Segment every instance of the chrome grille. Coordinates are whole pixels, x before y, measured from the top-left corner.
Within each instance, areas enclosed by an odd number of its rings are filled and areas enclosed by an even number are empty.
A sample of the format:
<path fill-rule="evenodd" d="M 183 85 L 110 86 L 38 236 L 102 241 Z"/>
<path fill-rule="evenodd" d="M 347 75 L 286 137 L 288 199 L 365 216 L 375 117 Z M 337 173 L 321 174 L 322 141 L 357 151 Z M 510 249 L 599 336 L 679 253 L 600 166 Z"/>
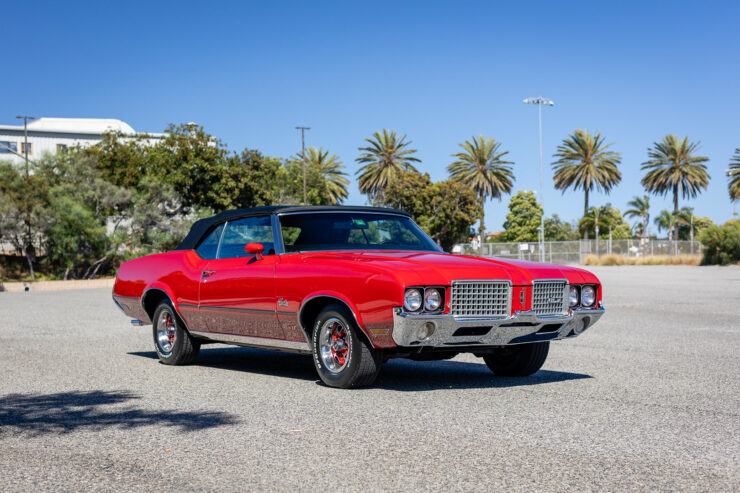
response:
<path fill-rule="evenodd" d="M 478 280 L 465 280 L 463 281 L 453 281 L 451 287 L 451 311 L 454 316 L 460 318 L 509 318 L 511 310 L 511 285 L 510 281 Z"/>
<path fill-rule="evenodd" d="M 568 291 L 570 289 L 566 280 L 542 281 L 535 280 L 533 284 L 533 293 L 532 310 L 538 315 L 550 315 L 567 313 Z"/>

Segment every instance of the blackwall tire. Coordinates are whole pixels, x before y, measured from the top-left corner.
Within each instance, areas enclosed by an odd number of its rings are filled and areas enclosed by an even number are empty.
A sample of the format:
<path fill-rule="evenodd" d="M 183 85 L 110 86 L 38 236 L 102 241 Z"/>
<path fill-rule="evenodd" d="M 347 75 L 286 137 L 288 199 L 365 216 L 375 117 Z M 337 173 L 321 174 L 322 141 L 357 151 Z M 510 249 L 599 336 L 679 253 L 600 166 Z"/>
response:
<path fill-rule="evenodd" d="M 190 336 L 183 323 L 170 303 L 166 301 L 158 305 L 152 318 L 153 324 L 153 334 L 155 350 L 161 362 L 168 365 L 183 365 L 190 364 L 197 357 L 200 347 L 200 342 Z"/>
<path fill-rule="evenodd" d="M 328 386 L 338 388 L 355 388 L 369 385 L 374 382 L 380 370 L 382 359 L 379 351 L 373 349 L 365 340 L 353 318 L 344 307 L 334 305 L 327 307 L 319 314 L 314 322 L 312 335 L 313 357 L 315 367 L 320 378 Z"/>
<path fill-rule="evenodd" d="M 484 355 L 483 358 L 487 366 L 493 373 L 500 376 L 519 377 L 532 375 L 542 367 L 547 357 L 549 350 L 549 342 L 534 343 L 508 346 L 494 350 L 490 353 Z"/>

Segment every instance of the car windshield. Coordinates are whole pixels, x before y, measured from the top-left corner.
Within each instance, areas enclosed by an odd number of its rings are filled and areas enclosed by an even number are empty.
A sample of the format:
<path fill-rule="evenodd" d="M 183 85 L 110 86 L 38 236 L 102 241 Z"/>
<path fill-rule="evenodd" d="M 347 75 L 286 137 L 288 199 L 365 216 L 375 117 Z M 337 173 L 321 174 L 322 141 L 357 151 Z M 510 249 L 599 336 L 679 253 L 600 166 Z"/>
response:
<path fill-rule="evenodd" d="M 339 213 L 302 213 L 279 215 L 285 252 L 347 250 L 384 250 L 429 251 L 440 252 L 441 250 L 413 221 L 403 215 L 353 212 Z"/>

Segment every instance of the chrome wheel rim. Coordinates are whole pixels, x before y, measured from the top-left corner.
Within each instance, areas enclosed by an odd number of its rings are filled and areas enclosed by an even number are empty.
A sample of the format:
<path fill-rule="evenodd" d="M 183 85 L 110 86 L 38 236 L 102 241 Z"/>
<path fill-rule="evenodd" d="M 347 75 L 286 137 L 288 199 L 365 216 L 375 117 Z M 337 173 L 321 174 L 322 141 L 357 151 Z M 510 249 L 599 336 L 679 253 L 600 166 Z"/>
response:
<path fill-rule="evenodd" d="M 345 369 L 349 361 L 351 349 L 351 339 L 348 329 L 344 323 L 337 318 L 331 318 L 322 324 L 319 335 L 319 346 L 321 358 L 324 365 L 331 373 L 338 373 Z"/>
<path fill-rule="evenodd" d="M 171 313 L 164 309 L 160 314 L 157 323 L 157 343 L 161 352 L 167 354 L 171 352 L 175 342 L 176 328 L 175 322 Z"/>

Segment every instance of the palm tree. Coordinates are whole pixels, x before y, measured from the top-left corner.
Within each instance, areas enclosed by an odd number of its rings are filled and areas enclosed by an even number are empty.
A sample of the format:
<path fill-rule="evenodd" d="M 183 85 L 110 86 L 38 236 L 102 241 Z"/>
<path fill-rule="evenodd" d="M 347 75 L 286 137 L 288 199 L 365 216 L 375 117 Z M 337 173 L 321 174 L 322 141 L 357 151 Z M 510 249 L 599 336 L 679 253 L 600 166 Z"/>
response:
<path fill-rule="evenodd" d="M 642 197 L 634 197 L 634 199 L 626 204 L 631 208 L 625 211 L 624 215 L 628 217 L 641 217 L 640 232 L 640 236 L 644 239 L 647 235 L 647 229 L 649 222 L 649 195 L 645 195 Z"/>
<path fill-rule="evenodd" d="M 451 180 L 469 187 L 474 190 L 483 203 L 490 198 L 500 198 L 502 194 L 511 192 L 514 178 L 511 166 L 513 162 L 502 159 L 509 152 L 500 150 L 501 143 L 492 138 L 486 138 L 481 135 L 458 145 L 464 150 L 451 156 L 458 158 L 447 167 Z M 480 254 L 482 257 L 485 237 L 484 211 L 480 219 Z"/>
<path fill-rule="evenodd" d="M 579 223 L 579 228 L 584 231 L 584 239 L 587 239 L 587 236 L 589 229 L 594 231 L 594 235 L 596 246 L 596 255 L 599 255 L 598 243 L 600 227 L 609 227 L 611 236 L 612 219 L 606 214 L 607 206 L 602 206 L 600 207 L 590 207 Z"/>
<path fill-rule="evenodd" d="M 321 148 L 310 147 L 306 149 L 305 158 L 307 167 L 315 167 L 326 183 L 331 204 L 341 204 L 348 196 L 347 188 L 350 182 L 346 177 L 346 173 L 342 171 L 344 167 L 339 157 L 333 154 L 330 156 L 329 151 Z M 292 159 L 295 162 L 301 164 L 302 160 L 300 155 Z"/>
<path fill-rule="evenodd" d="M 618 168 L 621 158 L 620 153 L 607 150 L 612 144 L 606 144 L 599 131 L 594 135 L 579 128 L 559 145 L 554 156 L 559 159 L 552 163 L 555 188 L 564 191 L 571 186 L 574 190 L 583 189 L 585 194 L 584 207 L 584 216 L 589 212 L 589 192 L 594 189 L 602 190 L 607 193 L 617 184 L 621 181 L 621 173 Z"/>
<path fill-rule="evenodd" d="M 376 131 L 371 138 L 367 138 L 368 146 L 359 148 L 360 151 L 365 151 L 355 160 L 359 163 L 364 165 L 355 173 L 359 176 L 358 183 L 360 192 L 371 195 L 375 195 L 384 190 L 389 181 L 402 171 L 417 171 L 411 163 L 421 161 L 417 158 L 412 156 L 417 150 L 409 148 L 410 141 L 406 142 L 406 135 L 397 136 L 396 131 L 383 129 L 382 132 Z"/>
<path fill-rule="evenodd" d="M 667 210 L 663 210 L 655 219 L 654 221 L 659 230 L 659 231 L 666 230 L 668 231 L 668 240 L 670 241 L 674 239 L 673 233 L 678 223 L 675 215 Z"/>
<path fill-rule="evenodd" d="M 699 147 L 699 142 L 689 142 L 688 137 L 681 139 L 674 135 L 667 135 L 659 142 L 655 142 L 648 152 L 649 160 L 642 164 L 642 170 L 648 170 L 641 182 L 647 191 L 656 194 L 664 195 L 670 192 L 673 196 L 674 215 L 679 213 L 678 201 L 679 193 L 685 198 L 694 198 L 701 190 L 706 188 L 710 178 L 705 164 L 710 158 L 703 156 L 694 156 Z"/>
<path fill-rule="evenodd" d="M 727 174 L 729 178 L 729 192 L 731 200 L 734 201 L 740 200 L 740 148 L 737 148 L 730 162 Z"/>

